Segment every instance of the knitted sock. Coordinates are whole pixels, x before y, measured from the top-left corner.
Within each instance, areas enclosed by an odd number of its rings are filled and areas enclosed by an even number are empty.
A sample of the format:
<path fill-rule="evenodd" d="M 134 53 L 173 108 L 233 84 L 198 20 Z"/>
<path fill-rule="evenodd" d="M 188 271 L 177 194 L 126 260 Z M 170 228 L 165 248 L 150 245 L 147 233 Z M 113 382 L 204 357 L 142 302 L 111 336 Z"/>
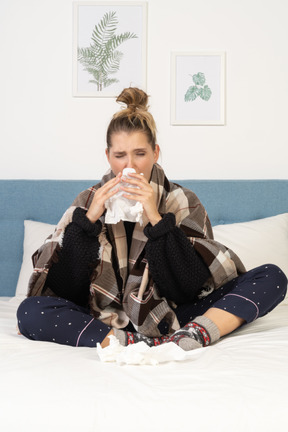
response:
<path fill-rule="evenodd" d="M 187 351 L 210 345 L 210 343 L 216 342 L 220 337 L 219 329 L 210 319 L 204 316 L 199 316 L 192 321 L 187 323 L 185 326 L 175 332 L 172 336 L 148 337 L 136 332 L 131 332 L 120 330 L 115 328 L 113 329 L 115 337 L 118 339 L 121 345 L 125 346 L 143 341 L 150 347 L 157 346 L 164 343 L 171 342 L 175 343 L 184 350 Z"/>
<path fill-rule="evenodd" d="M 130 332 L 121 330 L 114 328 L 113 331 L 115 336 L 119 341 L 121 345 L 125 346 L 139 342 L 143 341 L 144 342 L 150 347 L 156 346 L 169 341 L 169 337 L 167 336 L 155 337 L 148 337 L 136 332 Z"/>
<path fill-rule="evenodd" d="M 202 347 L 205 347 L 216 341 L 220 338 L 219 328 L 208 318 L 204 316 L 199 316 L 192 321 L 187 323 L 185 326 L 178 330 L 169 338 L 169 342 L 174 342 L 184 350 L 187 351 Z"/>

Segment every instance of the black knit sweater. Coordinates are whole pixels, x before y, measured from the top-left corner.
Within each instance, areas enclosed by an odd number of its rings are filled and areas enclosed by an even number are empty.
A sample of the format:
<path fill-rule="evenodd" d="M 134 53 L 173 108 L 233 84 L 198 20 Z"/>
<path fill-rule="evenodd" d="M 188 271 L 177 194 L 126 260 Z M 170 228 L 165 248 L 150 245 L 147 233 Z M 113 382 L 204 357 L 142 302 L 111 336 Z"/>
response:
<path fill-rule="evenodd" d="M 149 270 L 161 296 L 173 301 L 178 304 L 192 301 L 196 297 L 204 283 L 210 275 L 208 268 L 182 230 L 175 226 L 175 214 L 169 213 L 164 215 L 162 220 L 154 226 L 149 224 L 144 228 L 144 233 L 148 239 L 145 248 L 146 256 L 149 266 Z M 98 260 L 99 244 L 98 237 L 102 228 L 101 222 L 91 223 L 87 217 L 85 210 L 78 208 L 73 213 L 72 221 L 66 228 L 58 261 L 53 264 L 48 273 L 45 288 L 49 287 L 55 294 L 82 306 L 88 306 L 90 280 Z M 129 250 L 134 227 L 133 224 L 125 222 L 128 246 Z"/>

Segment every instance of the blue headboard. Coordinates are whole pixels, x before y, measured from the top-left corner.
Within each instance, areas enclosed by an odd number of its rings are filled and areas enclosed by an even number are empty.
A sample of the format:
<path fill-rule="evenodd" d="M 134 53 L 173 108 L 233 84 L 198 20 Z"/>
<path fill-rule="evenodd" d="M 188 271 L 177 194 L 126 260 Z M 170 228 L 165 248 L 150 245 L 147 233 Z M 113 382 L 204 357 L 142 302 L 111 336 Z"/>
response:
<path fill-rule="evenodd" d="M 24 220 L 27 219 L 49 223 L 56 224 L 66 209 L 78 193 L 97 182 L 89 180 L 0 180 L 0 237 L 1 241 L 0 252 L 0 296 L 14 296 L 15 290 L 22 261 L 24 229 Z M 288 212 L 288 180 L 178 180 L 174 181 L 194 191 L 199 197 L 206 209 L 213 225 L 245 221 L 271 216 L 281 213 Z"/>

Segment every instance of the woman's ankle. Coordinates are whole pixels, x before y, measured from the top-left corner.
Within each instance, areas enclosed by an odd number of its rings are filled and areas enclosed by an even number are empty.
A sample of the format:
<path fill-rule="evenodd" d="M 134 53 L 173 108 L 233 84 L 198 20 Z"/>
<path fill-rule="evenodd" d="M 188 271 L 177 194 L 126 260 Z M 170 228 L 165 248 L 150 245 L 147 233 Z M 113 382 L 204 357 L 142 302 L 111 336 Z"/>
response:
<path fill-rule="evenodd" d="M 109 336 L 114 336 L 114 330 L 112 329 L 106 336 L 102 342 L 101 345 L 102 349 L 103 348 L 107 347 L 110 343 L 110 342 Z"/>

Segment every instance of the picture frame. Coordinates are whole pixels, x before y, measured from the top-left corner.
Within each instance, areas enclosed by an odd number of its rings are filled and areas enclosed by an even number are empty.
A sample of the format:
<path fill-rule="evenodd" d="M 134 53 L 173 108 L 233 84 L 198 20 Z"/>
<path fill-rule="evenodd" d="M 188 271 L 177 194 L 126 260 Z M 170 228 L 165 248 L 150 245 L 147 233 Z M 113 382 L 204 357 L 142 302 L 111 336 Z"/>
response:
<path fill-rule="evenodd" d="M 147 39 L 147 2 L 126 2 L 108 1 L 80 2 L 73 2 L 73 97 L 116 97 L 126 87 L 133 86 L 146 90 L 146 61 Z"/>
<path fill-rule="evenodd" d="M 171 125 L 225 125 L 225 80 L 226 56 L 225 52 L 173 52 L 171 55 Z"/>

